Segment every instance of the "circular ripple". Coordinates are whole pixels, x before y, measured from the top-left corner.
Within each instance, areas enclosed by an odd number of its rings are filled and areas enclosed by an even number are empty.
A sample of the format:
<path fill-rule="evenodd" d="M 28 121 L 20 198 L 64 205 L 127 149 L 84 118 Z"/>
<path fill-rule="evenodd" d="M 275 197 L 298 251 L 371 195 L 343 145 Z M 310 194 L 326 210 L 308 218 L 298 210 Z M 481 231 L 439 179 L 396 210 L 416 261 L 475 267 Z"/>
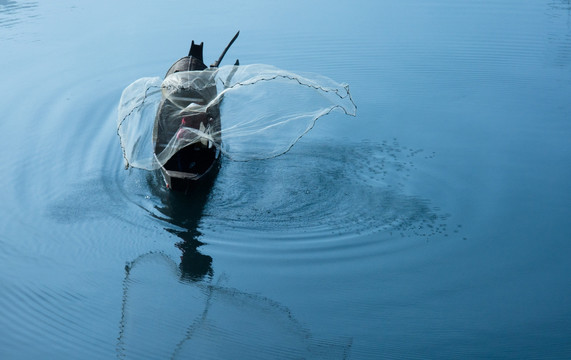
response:
<path fill-rule="evenodd" d="M 378 232 L 431 236 L 444 231 L 446 216 L 438 213 L 429 200 L 406 194 L 403 189 L 414 166 L 412 161 L 419 151 L 403 148 L 397 142 L 376 144 L 366 142 L 353 144 L 316 143 L 299 144 L 294 152 L 273 160 L 247 163 L 224 162 L 210 198 L 204 210 L 203 228 L 219 233 L 247 233 L 251 236 L 267 238 L 294 239 L 306 238 L 329 240 L 336 237 L 349 237 Z"/>
<path fill-rule="evenodd" d="M 18 284 L 10 284 L 6 283 L 3 287 L 3 292 L 0 298 L 0 315 L 3 320 L 3 334 L 0 344 L 3 350 L 2 354 L 9 358 L 40 358 L 46 356 L 46 349 L 52 352 L 60 352 L 69 354 L 85 352 L 99 358 L 108 358 L 112 353 L 101 345 L 105 343 L 105 334 L 92 332 L 91 324 L 96 323 L 101 315 L 106 309 L 101 309 L 89 298 L 68 290 L 51 288 L 32 283 Z"/>

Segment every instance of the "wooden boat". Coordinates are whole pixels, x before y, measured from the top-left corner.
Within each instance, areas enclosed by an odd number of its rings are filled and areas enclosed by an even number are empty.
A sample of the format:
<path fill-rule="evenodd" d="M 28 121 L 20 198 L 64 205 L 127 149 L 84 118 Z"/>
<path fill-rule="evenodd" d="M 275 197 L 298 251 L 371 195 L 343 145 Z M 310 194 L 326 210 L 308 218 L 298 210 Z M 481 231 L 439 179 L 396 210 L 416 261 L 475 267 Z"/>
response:
<path fill-rule="evenodd" d="M 163 85 L 163 96 L 156 115 L 153 135 L 154 155 L 160 166 L 160 170 L 168 188 L 174 190 L 185 191 L 195 182 L 217 169 L 220 155 L 219 147 L 221 142 L 220 131 L 221 127 L 220 112 L 217 104 L 209 105 L 217 94 L 214 73 L 229 48 L 238 36 L 239 31 L 226 47 L 217 61 L 208 67 L 204 64 L 203 55 L 203 43 L 197 44 L 192 41 L 189 54 L 175 62 L 166 73 Z M 239 64 L 237 60 L 235 65 Z"/>

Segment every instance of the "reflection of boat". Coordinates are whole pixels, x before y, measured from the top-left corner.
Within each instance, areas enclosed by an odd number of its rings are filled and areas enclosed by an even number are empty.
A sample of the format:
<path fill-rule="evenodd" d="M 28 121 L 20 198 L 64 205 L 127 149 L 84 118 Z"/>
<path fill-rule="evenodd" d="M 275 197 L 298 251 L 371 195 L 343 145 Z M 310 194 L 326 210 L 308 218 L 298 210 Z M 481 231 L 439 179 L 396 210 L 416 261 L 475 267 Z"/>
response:
<path fill-rule="evenodd" d="M 179 267 L 181 280 L 188 281 L 200 281 L 207 277 L 212 276 L 212 257 L 201 252 L 200 247 L 205 244 L 201 241 L 202 235 L 200 225 L 206 205 L 209 200 L 212 189 L 215 183 L 215 172 L 211 171 L 209 175 L 204 177 L 199 181 L 195 181 L 193 186 L 184 194 L 174 191 L 164 191 L 159 185 L 161 180 L 154 174 L 148 174 L 147 179 L 149 188 L 154 198 L 160 199 L 160 203 L 154 206 L 154 211 L 150 213 L 152 217 L 169 224 L 164 230 L 180 239 L 175 245 L 181 252 Z"/>
<path fill-rule="evenodd" d="M 217 68 L 226 52 L 238 36 L 238 32 L 224 50 L 219 59 L 208 68 L 203 62 L 203 42 L 198 45 L 193 41 L 188 55 L 175 62 L 168 71 L 162 86 L 163 96 L 156 115 L 153 133 L 153 143 L 154 155 L 159 164 L 162 173 L 168 188 L 175 190 L 186 190 L 192 182 L 199 179 L 216 168 L 220 153 L 219 149 L 221 141 L 220 132 L 221 124 L 218 103 L 211 104 L 217 94 L 215 78 L 213 69 Z"/>

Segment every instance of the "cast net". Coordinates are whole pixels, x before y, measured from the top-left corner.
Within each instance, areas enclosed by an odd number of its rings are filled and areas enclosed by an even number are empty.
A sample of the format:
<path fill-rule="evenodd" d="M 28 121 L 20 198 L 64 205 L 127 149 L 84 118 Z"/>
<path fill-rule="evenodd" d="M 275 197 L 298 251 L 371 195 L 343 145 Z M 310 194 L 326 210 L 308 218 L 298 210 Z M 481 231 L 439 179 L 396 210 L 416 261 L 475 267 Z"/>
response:
<path fill-rule="evenodd" d="M 210 147 L 215 146 L 231 160 L 244 161 L 273 158 L 288 152 L 302 136 L 312 129 L 318 119 L 336 110 L 347 115 L 355 116 L 356 108 L 346 84 L 339 84 L 326 77 L 315 74 L 296 74 L 267 65 L 228 66 L 200 71 L 189 71 L 173 73 L 163 80 L 157 77 L 138 79 L 124 90 L 120 101 L 118 115 L 118 133 L 127 166 L 150 170 L 160 168 L 178 151 L 187 146 L 198 143 Z"/>

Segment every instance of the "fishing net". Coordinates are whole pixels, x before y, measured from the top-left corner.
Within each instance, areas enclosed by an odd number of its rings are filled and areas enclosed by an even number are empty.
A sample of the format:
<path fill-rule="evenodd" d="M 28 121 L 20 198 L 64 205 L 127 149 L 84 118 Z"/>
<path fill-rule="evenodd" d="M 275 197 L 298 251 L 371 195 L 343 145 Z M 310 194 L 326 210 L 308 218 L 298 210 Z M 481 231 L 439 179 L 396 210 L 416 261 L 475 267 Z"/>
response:
<path fill-rule="evenodd" d="M 181 71 L 168 76 L 163 80 L 157 77 L 139 79 L 125 89 L 121 97 L 118 114 L 118 129 L 126 165 L 149 170 L 156 169 L 163 165 L 177 152 L 184 147 L 198 143 L 210 147 L 215 146 L 226 156 L 232 160 L 241 161 L 272 158 L 286 153 L 298 140 L 312 128 L 318 119 L 336 110 L 355 117 L 356 109 L 347 84 L 339 84 L 328 78 L 314 74 L 296 74 L 266 65 L 246 65 L 242 66 L 228 66 L 200 71 Z"/>

